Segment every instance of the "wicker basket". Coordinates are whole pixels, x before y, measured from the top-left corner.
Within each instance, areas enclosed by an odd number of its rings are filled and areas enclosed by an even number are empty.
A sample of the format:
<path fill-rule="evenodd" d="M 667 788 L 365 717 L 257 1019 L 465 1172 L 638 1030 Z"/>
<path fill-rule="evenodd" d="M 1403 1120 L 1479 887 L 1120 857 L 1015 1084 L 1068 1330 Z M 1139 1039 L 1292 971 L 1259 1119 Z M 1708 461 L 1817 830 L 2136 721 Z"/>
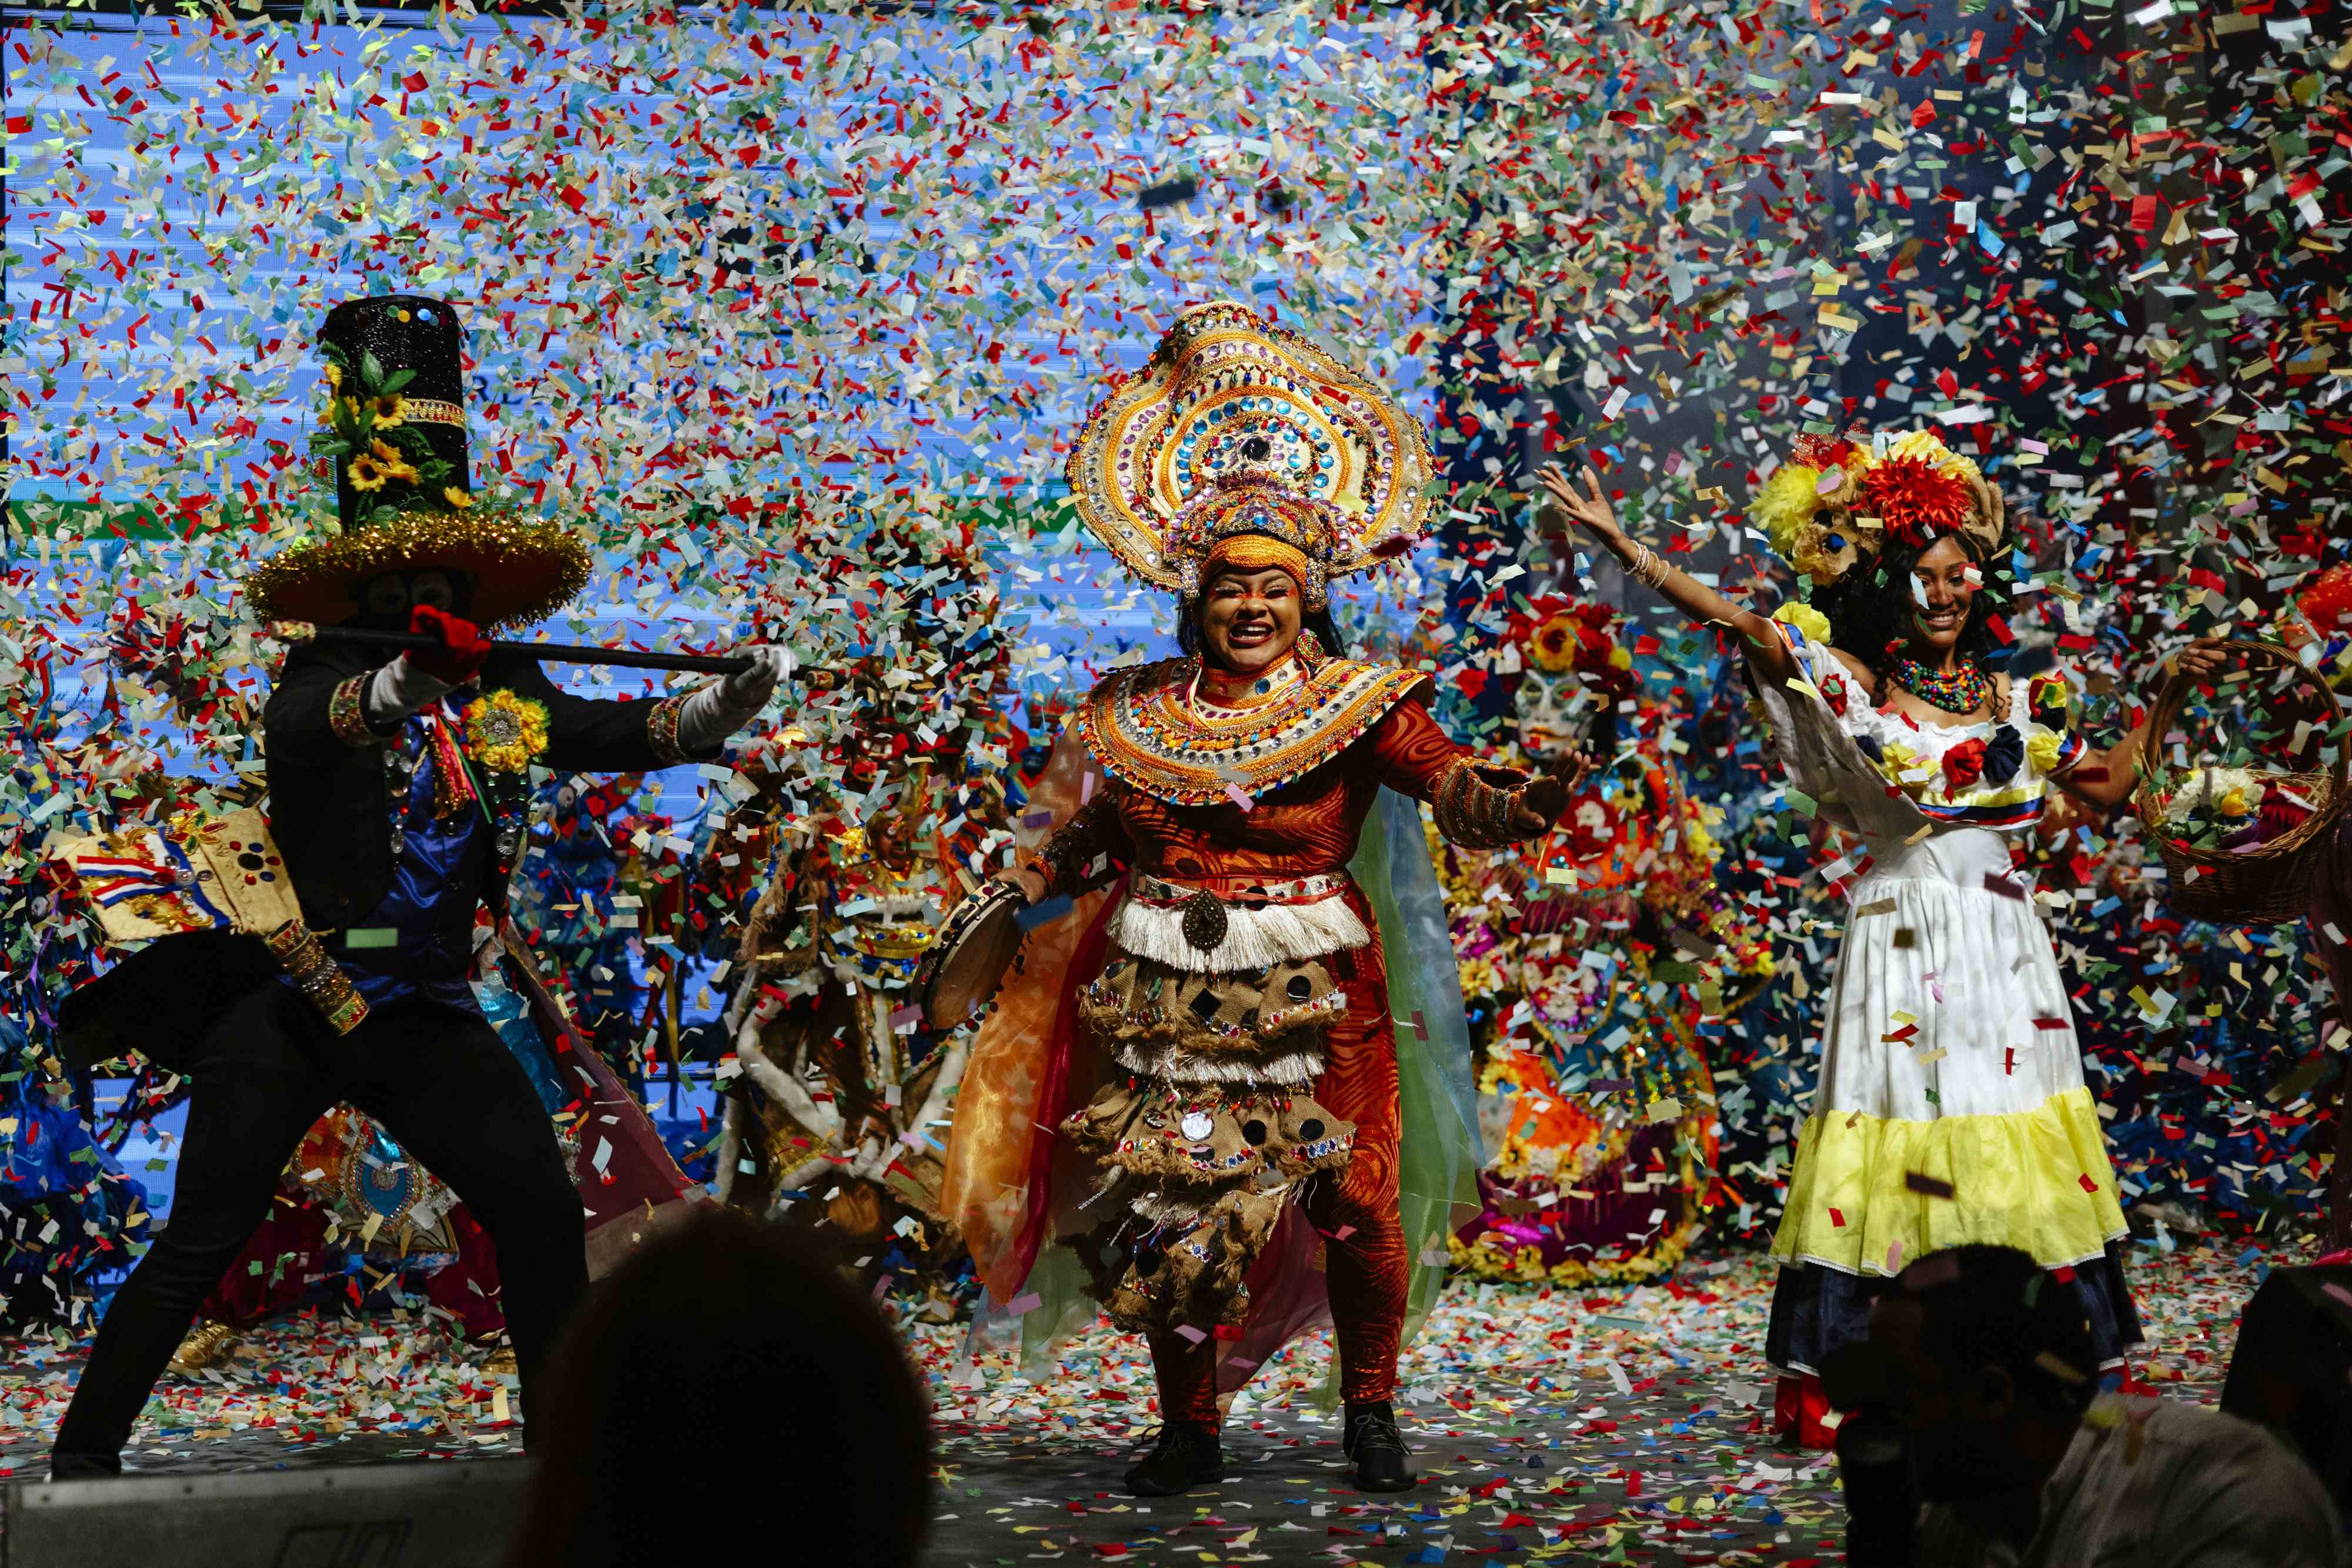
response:
<path fill-rule="evenodd" d="M 2352 746 L 2340 745 L 2333 771 L 2266 776 L 2268 788 L 2292 788 L 2317 798 L 2311 816 L 2267 843 L 2243 851 L 2193 847 L 2175 841 L 2165 831 L 2156 783 L 2162 768 L 2149 764 L 2144 749 L 2135 806 L 2170 874 L 2168 901 L 2176 912 L 2189 918 L 2222 924 L 2273 924 L 2300 919 L 2307 912 L 2312 883 L 2325 854 L 2332 827 L 2347 804 L 2347 764 L 2352 764 Z M 2232 639 L 2224 645 L 2252 659 L 2286 663 L 2322 695 L 2332 724 L 2342 707 L 2335 691 L 2283 646 L 2265 642 Z M 2148 718 L 2149 745 L 2158 746 L 2171 730 L 2195 683 L 2187 672 L 2177 672 L 2165 685 Z"/>

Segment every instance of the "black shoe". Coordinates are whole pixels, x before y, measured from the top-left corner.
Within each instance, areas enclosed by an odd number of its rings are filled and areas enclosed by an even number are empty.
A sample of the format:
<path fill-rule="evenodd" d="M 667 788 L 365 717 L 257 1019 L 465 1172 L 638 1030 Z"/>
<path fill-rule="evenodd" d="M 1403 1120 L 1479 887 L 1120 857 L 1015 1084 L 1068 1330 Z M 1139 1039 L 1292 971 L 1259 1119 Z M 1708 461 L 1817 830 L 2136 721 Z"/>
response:
<path fill-rule="evenodd" d="M 1385 1401 L 1348 1406 L 1342 1441 L 1343 1455 L 1354 1461 L 1357 1487 L 1370 1493 L 1407 1490 L 1418 1481 L 1409 1468 L 1409 1453 L 1395 1420 L 1391 1403 Z"/>
<path fill-rule="evenodd" d="M 59 1450 L 52 1453 L 49 1479 L 53 1481 L 118 1478 L 121 1473 L 121 1462 L 119 1455 Z"/>
<path fill-rule="evenodd" d="M 1130 1495 L 1153 1498 L 1181 1494 L 1202 1483 L 1222 1481 L 1224 1476 L 1221 1445 L 1216 1429 L 1203 1422 L 1174 1421 L 1162 1425 L 1157 1444 L 1150 1455 L 1126 1473 L 1125 1481 Z"/>

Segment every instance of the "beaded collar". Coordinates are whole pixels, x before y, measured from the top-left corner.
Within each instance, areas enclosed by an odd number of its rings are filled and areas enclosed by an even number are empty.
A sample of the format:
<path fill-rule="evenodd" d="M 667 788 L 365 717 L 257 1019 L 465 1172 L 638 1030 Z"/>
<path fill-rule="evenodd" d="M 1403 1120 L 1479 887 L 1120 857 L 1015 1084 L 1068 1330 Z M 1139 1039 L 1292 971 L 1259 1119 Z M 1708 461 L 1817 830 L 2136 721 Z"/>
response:
<path fill-rule="evenodd" d="M 1079 737 L 1108 772 L 1140 791 L 1175 805 L 1205 805 L 1250 799 L 1293 781 L 1339 755 L 1402 700 L 1426 687 L 1430 677 L 1422 672 L 1329 658 L 1311 665 L 1292 654 L 1247 682 L 1205 669 L 1196 656 L 1111 672 L 1089 695 L 1075 719 Z"/>
<path fill-rule="evenodd" d="M 1973 715 L 1989 703 L 1992 690 L 1992 680 L 1973 659 L 1961 658 L 1950 672 L 1935 669 L 1916 659 L 1906 657 L 1896 659 L 1887 670 L 1887 679 L 1941 711 L 1960 716 Z"/>

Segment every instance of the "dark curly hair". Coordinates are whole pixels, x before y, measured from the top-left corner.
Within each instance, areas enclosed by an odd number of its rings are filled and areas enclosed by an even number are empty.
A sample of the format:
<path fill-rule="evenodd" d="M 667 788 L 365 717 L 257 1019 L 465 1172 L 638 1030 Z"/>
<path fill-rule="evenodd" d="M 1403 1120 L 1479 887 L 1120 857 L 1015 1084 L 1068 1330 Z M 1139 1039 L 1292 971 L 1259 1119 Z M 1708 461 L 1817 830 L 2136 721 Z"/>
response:
<path fill-rule="evenodd" d="M 1914 636 L 1912 580 L 1917 560 L 1941 538 L 1919 546 L 1891 539 L 1875 561 L 1860 562 L 1834 583 L 1814 591 L 1811 602 L 1830 622 L 1832 645 L 1878 670 L 1888 661 L 1888 643 L 1907 643 Z M 1960 632 L 1957 652 L 1989 669 L 2006 661 L 2009 649 L 1993 639 L 1989 620 L 2008 606 L 2008 596 L 1998 584 L 2008 573 L 1994 570 L 1981 546 L 1965 534 L 1948 535 L 1982 570 L 1983 581 L 1972 597 L 1969 617 Z"/>

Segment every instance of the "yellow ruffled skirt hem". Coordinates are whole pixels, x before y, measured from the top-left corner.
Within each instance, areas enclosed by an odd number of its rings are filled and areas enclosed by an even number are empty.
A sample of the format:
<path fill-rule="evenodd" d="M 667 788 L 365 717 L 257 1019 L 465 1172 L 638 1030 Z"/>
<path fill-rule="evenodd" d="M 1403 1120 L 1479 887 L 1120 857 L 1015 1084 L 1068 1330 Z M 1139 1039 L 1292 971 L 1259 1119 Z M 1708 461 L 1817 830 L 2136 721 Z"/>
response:
<path fill-rule="evenodd" d="M 1788 1199 L 1771 1252 L 1787 1262 L 1811 1261 L 1855 1274 L 1888 1274 L 1927 1252 L 1969 1243 L 2020 1248 L 2051 1269 L 2098 1257 L 2108 1240 L 2127 1233 L 2095 1108 L 2087 1087 L 2057 1093 L 2030 1111 L 1911 1121 L 1833 1112 L 1811 1117 L 1801 1134 Z"/>

